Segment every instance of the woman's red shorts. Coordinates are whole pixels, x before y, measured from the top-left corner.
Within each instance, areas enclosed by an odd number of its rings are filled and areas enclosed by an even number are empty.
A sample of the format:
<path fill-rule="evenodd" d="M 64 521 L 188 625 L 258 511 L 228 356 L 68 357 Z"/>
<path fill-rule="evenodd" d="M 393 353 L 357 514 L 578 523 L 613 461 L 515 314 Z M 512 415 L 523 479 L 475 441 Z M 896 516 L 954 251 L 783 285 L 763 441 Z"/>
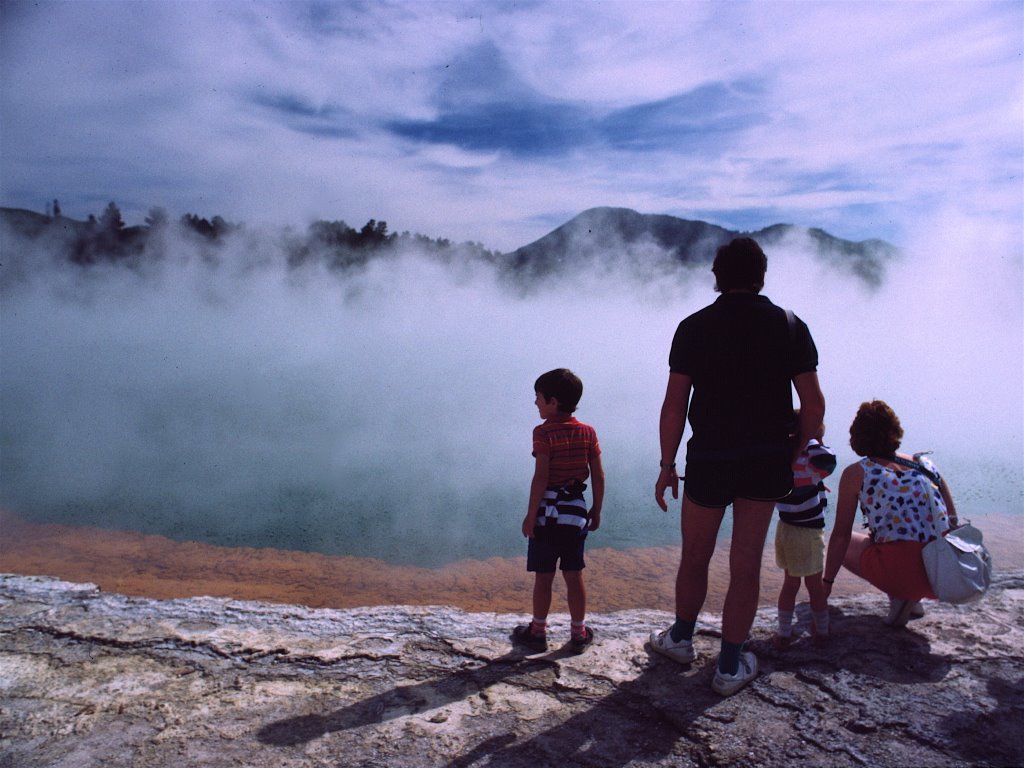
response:
<path fill-rule="evenodd" d="M 921 552 L 925 543 L 909 541 L 898 541 L 878 544 L 872 543 L 865 549 L 860 558 L 861 575 L 873 585 L 894 598 L 915 601 L 925 598 L 935 598 L 924 567 Z"/>

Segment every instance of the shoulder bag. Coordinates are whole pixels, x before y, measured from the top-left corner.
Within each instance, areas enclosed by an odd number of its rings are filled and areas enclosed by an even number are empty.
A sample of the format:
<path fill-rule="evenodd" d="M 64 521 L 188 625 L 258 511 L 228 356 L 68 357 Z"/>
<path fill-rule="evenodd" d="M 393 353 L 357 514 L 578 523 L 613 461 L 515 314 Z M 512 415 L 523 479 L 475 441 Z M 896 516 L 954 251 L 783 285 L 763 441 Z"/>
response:
<path fill-rule="evenodd" d="M 974 602 L 982 597 L 991 585 L 992 558 L 984 544 L 981 531 L 968 522 L 928 542 L 922 550 L 923 563 L 934 593 L 940 601 L 958 604 Z"/>
<path fill-rule="evenodd" d="M 937 536 L 922 548 L 923 563 L 931 586 L 938 600 L 955 604 L 971 603 L 981 598 L 990 587 L 992 570 L 992 557 L 983 542 L 982 532 L 968 522 Z M 895 461 L 918 471 L 928 479 L 929 505 L 935 510 L 934 496 L 939 492 L 939 478 L 921 464 L 904 460 L 896 457 Z"/>

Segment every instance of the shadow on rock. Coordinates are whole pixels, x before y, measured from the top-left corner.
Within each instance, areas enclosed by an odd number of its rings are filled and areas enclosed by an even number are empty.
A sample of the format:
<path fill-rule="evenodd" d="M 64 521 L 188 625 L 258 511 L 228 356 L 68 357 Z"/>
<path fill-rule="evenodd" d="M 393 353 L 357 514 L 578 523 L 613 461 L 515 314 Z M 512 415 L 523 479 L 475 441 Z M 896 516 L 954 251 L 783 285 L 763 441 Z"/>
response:
<path fill-rule="evenodd" d="M 527 725 L 531 733 L 522 734 L 524 722 L 508 712 L 489 717 L 480 722 L 479 742 L 449 762 L 447 768 L 466 768 L 484 760 L 490 766 L 539 765 L 565 760 L 587 764 L 594 761 L 607 766 L 624 765 L 636 760 L 652 760 L 672 754 L 689 725 L 722 699 L 709 689 L 710 668 L 697 670 L 650 654 L 635 661 L 642 668 L 636 678 L 618 686 L 604 678 L 594 678 L 585 691 L 568 688 L 559 679 L 558 659 L 569 654 L 559 651 L 540 657 L 510 654 L 475 668 L 461 670 L 414 685 L 396 687 L 326 714 L 293 717 L 268 724 L 257 732 L 259 742 L 284 748 L 306 743 L 327 734 L 373 724 L 439 707 L 482 692 L 498 683 L 512 684 L 523 691 L 537 690 L 553 704 Z"/>
<path fill-rule="evenodd" d="M 763 662 L 762 667 L 765 671 L 773 669 L 797 671 L 812 668 L 842 669 L 864 678 L 874 678 L 893 683 L 935 683 L 944 679 L 952 667 L 952 661 L 948 656 L 932 653 L 930 639 L 914 630 L 913 622 L 902 628 L 886 626 L 879 614 L 847 613 L 832 607 L 830 617 L 831 638 L 825 646 L 815 645 L 811 636 L 809 608 L 801 605 L 797 613 L 799 623 L 795 631 L 798 639 L 784 651 L 774 649 L 770 642 L 758 640 L 749 644 Z"/>
<path fill-rule="evenodd" d="M 979 662 L 991 667 L 980 674 L 989 676 L 985 687 L 995 704 L 994 712 L 991 707 L 973 699 L 961 702 L 960 708 L 945 719 L 943 730 L 950 735 L 956 750 L 965 760 L 975 764 L 1010 766 L 1024 766 L 1024 730 L 1020 726 L 1024 713 L 1024 681 L 1019 666 L 1006 660 Z"/>
<path fill-rule="evenodd" d="M 632 658 L 637 675 L 621 682 L 601 676 L 599 653 L 587 658 L 593 665 L 578 686 L 558 660 L 568 655 L 564 650 L 540 656 L 525 656 L 517 652 L 413 684 L 399 685 L 327 713 L 298 716 L 267 724 L 256 734 L 260 742 L 281 747 L 301 745 L 325 735 L 430 711 L 477 694 L 487 699 L 487 690 L 500 683 L 514 688 L 520 704 L 495 708 L 476 718 L 470 732 L 463 731 L 464 750 L 447 763 L 447 768 L 468 768 L 479 763 L 502 768 L 568 763 L 615 766 L 666 761 L 705 764 L 715 758 L 707 744 L 708 713 L 724 701 L 709 688 L 714 656 L 695 665 L 681 666 L 650 651 Z M 794 672 L 804 684 L 855 705 L 865 699 L 864 682 L 895 683 L 902 687 L 943 681 L 951 671 L 952 659 L 932 652 L 929 638 L 911 628 L 887 628 L 879 615 L 831 610 L 833 637 L 827 647 L 817 647 L 804 638 L 782 653 L 762 639 L 750 644 L 761 659 L 762 677 L 750 687 L 769 703 L 787 694 L 769 681 L 773 672 Z M 776 702 L 783 712 L 800 703 L 787 699 Z M 524 718 L 522 707 L 535 708 Z M 872 721 L 864 728 L 882 727 Z"/>
<path fill-rule="evenodd" d="M 615 687 L 611 693 L 594 701 L 589 707 L 567 718 L 553 717 L 554 725 L 528 737 L 501 745 L 494 738 L 483 741 L 469 752 L 448 764 L 445 768 L 466 768 L 486 757 L 486 765 L 493 768 L 566 764 L 616 766 L 659 762 L 666 758 L 685 764 L 705 764 L 708 758 L 697 734 L 687 735 L 693 723 L 724 700 L 710 690 L 711 665 L 697 671 L 649 653 L 648 665 L 635 679 Z"/>
<path fill-rule="evenodd" d="M 501 682 L 517 678 L 530 678 L 538 683 L 553 684 L 557 674 L 557 659 L 564 656 L 565 652 L 557 651 L 541 657 L 525 657 L 522 653 L 514 652 L 478 666 L 458 670 L 445 676 L 406 686 L 398 686 L 324 715 L 311 714 L 294 717 L 268 724 L 257 732 L 257 738 L 264 743 L 277 746 L 293 746 L 311 741 L 326 734 L 378 723 L 445 705 L 468 697 Z"/>

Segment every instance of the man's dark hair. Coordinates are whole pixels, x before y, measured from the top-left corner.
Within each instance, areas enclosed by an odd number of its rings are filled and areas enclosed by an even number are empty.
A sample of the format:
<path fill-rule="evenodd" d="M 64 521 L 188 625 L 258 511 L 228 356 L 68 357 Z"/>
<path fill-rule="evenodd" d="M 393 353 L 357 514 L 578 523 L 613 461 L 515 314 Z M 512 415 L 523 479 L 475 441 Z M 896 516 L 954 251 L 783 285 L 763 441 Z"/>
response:
<path fill-rule="evenodd" d="M 560 368 L 543 373 L 535 382 L 535 391 L 539 393 L 547 400 L 555 398 L 559 405 L 559 411 L 570 414 L 575 411 L 583 391 L 583 383 L 571 370 Z"/>
<path fill-rule="evenodd" d="M 900 445 L 904 433 L 897 415 L 888 404 L 880 400 L 861 403 L 850 429 L 850 445 L 856 454 L 862 456 L 888 458 L 893 456 Z"/>
<path fill-rule="evenodd" d="M 767 267 L 767 257 L 757 242 L 748 236 L 734 239 L 718 249 L 713 263 L 712 270 L 716 278 L 716 290 L 723 293 L 733 290 L 750 290 L 758 293 L 763 287 L 765 274 Z"/>

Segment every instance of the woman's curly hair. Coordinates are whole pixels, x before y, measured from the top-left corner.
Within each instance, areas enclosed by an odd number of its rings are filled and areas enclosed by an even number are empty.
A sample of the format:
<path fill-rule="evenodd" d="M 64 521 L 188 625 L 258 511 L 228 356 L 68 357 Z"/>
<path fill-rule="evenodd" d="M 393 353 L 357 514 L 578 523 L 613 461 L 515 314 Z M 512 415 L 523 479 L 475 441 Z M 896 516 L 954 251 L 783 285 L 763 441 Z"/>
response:
<path fill-rule="evenodd" d="M 880 400 L 873 400 L 861 404 L 850 428 L 850 445 L 856 454 L 863 456 L 889 457 L 894 455 L 901 442 L 904 433 L 897 415 L 888 404 Z"/>

